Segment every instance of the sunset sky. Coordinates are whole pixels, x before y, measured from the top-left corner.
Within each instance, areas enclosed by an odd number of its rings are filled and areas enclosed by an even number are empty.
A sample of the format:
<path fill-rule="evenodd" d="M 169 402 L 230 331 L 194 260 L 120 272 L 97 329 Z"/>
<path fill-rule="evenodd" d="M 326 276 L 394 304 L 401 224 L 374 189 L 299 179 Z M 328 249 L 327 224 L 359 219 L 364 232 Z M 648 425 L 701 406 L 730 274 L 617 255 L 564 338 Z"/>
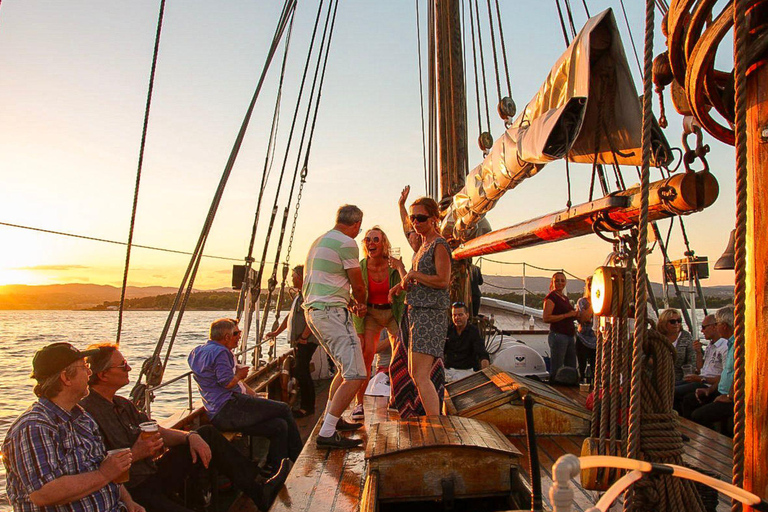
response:
<path fill-rule="evenodd" d="M 143 116 L 159 0 L 126 2 L 3 0 L 0 15 L 0 222 L 120 241 L 127 239 Z M 167 1 L 134 239 L 135 243 L 184 251 L 192 250 L 259 75 L 283 2 L 275 0 Z M 355 203 L 365 211 L 364 229 L 378 223 L 391 235 L 393 246 L 407 246 L 398 226 L 396 200 L 404 184 L 412 185 L 412 199 L 424 193 L 415 12 L 414 0 L 360 0 L 341 2 L 304 195 L 290 264 L 302 263 L 311 240 L 332 226 L 335 209 L 342 203 Z M 0 285 L 70 283 L 121 284 L 125 254 L 124 246 L 58 236 L 0 225 Z M 267 144 L 280 61 L 279 55 L 273 65 L 207 244 L 206 254 L 242 260 L 247 250 Z M 565 49 L 554 2 L 503 0 L 501 4 L 514 99 L 520 111 L 540 86 L 550 67 Z M 734 222 L 733 150 L 707 136 L 710 166 L 720 182 L 720 196 L 713 208 L 684 220 L 694 251 L 715 261 L 724 249 Z M 563 208 L 567 198 L 564 166 L 558 161 L 505 196 L 488 218 L 496 229 Z M 492 259 L 566 269 L 584 277 L 603 261 L 612 248 L 592 235 L 562 243 L 495 255 Z M 291 44 L 276 157 L 282 158 L 317 2 L 300 0 Z M 178 286 L 189 257 L 135 248 L 128 284 Z M 196 282 L 199 289 L 228 286 L 233 260 L 205 259 Z M 280 166 L 279 159 L 272 170 L 257 238 L 256 257 L 260 258 Z M 618 2 L 590 1 L 592 15 L 613 6 L 639 92 L 638 72 Z M 472 75 L 468 76 L 470 167 L 480 163 Z M 590 166 L 572 166 L 574 204 L 588 200 Z M 636 42 L 642 45 L 642 4 L 626 2 Z M 667 98 L 668 140 L 679 146 L 681 120 Z M 732 272 L 714 271 L 705 285 L 732 284 Z M 489 264 L 483 268 L 487 274 L 519 274 L 519 267 Z M 673 258 L 683 258 L 682 236 L 675 226 L 670 251 Z M 661 257 L 657 250 L 650 259 L 651 278 L 658 281 Z M 584 10 L 574 1 L 576 24 L 584 24 Z M 503 124 L 492 118 L 495 139 L 502 133 Z M 634 168 L 625 171 L 628 186 L 636 181 Z M 657 29 L 656 55 L 664 44 Z M 285 187 L 279 205 L 281 212 L 288 192 Z"/>

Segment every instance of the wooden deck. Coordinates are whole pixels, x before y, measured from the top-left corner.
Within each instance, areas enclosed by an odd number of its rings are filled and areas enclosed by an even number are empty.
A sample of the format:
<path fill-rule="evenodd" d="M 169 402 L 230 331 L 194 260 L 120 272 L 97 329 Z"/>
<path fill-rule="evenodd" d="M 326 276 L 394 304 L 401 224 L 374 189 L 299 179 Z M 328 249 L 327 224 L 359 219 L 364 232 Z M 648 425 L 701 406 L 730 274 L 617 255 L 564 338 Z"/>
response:
<path fill-rule="evenodd" d="M 317 449 L 314 442 L 319 426 L 315 426 L 287 481 L 270 510 L 274 512 L 308 512 L 316 510 L 339 512 L 358 512 L 362 497 L 366 473 L 365 447 L 372 424 L 397 419 L 398 415 L 387 411 L 387 399 L 382 397 L 366 397 L 365 408 L 365 427 L 356 432 L 344 434 L 365 441 L 361 447 L 350 450 Z M 732 449 L 731 439 L 686 420 L 681 420 L 681 430 L 690 440 L 686 442 L 684 460 L 692 466 L 716 473 L 723 480 L 730 481 L 732 470 L 731 455 Z M 549 489 L 552 485 L 551 472 L 552 466 L 559 457 L 567 453 L 579 455 L 584 436 L 551 435 L 538 437 L 538 445 L 544 501 L 547 508 L 551 509 L 548 497 Z M 509 437 L 510 441 L 522 454 L 519 471 L 524 485 L 529 486 L 530 479 L 527 461 L 528 448 L 524 437 Z M 599 496 L 597 492 L 583 490 L 575 479 L 573 483 L 577 488 L 575 510 L 583 511 L 593 505 Z M 583 404 L 586 397 L 575 388 L 558 388 L 559 391 Z M 718 511 L 730 510 L 730 502 L 721 496 Z"/>

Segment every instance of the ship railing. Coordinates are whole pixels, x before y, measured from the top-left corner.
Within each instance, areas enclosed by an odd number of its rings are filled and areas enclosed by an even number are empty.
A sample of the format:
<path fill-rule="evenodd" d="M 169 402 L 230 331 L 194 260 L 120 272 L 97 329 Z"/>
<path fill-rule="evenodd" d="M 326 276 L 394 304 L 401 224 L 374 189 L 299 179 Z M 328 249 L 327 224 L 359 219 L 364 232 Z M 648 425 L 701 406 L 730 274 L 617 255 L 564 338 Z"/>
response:
<path fill-rule="evenodd" d="M 187 408 L 190 412 L 194 410 L 193 395 L 193 371 L 189 370 L 179 375 L 161 383 L 156 386 L 147 386 L 145 390 L 145 411 L 147 415 L 151 417 L 151 398 L 154 394 L 154 392 L 160 390 L 183 380 L 187 381 Z M 236 359 L 240 356 L 245 354 L 265 344 L 271 343 L 271 339 L 266 339 L 249 347 L 247 345 L 240 351 L 232 353 Z"/>
<path fill-rule="evenodd" d="M 490 259 L 485 257 L 480 257 L 478 261 L 485 261 L 498 264 L 507 265 L 516 265 L 522 267 L 522 286 L 518 287 L 503 287 L 488 283 L 490 286 L 514 292 L 522 292 L 522 297 L 523 315 L 525 315 L 527 306 L 526 304 L 527 294 L 532 292 L 532 290 L 526 288 L 526 277 L 528 268 L 541 272 L 548 272 L 550 273 L 561 272 L 572 278 L 583 282 L 585 280 L 562 268 L 549 268 L 537 266 L 526 262 L 508 262 Z M 507 277 L 505 276 L 499 275 L 499 277 Z"/>

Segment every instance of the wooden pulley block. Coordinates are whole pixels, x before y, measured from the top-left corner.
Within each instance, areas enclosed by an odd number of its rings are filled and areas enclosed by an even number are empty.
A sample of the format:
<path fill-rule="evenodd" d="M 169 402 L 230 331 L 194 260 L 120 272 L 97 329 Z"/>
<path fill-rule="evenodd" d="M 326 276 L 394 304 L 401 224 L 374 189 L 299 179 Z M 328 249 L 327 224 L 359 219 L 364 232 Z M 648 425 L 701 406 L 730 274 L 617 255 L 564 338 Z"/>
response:
<path fill-rule="evenodd" d="M 606 491 L 617 480 L 621 477 L 621 470 L 614 468 L 589 468 L 581 470 L 581 484 L 583 488 L 596 491 Z M 586 438 L 582 445 L 581 456 L 595 456 L 599 455 L 608 456 L 622 456 L 622 445 L 621 441 L 596 438 Z"/>
<path fill-rule="evenodd" d="M 595 315 L 602 316 L 618 316 L 621 309 L 621 302 L 623 298 L 624 278 L 625 269 L 620 267 L 601 266 L 597 268 L 593 276 L 591 288 L 591 301 L 593 309 Z"/>

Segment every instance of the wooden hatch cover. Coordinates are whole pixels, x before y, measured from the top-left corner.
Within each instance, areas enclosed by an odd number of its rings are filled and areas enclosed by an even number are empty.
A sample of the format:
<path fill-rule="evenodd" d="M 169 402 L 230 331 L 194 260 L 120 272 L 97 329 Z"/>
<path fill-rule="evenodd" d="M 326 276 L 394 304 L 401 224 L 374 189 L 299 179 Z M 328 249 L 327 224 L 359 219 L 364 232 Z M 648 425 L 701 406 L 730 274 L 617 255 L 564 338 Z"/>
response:
<path fill-rule="evenodd" d="M 367 477 L 360 509 L 375 510 L 376 501 L 415 501 L 445 498 L 447 493 L 452 498 L 506 495 L 512 492 L 512 473 L 517 467 L 521 454 L 507 438 L 493 425 L 473 419 L 456 416 L 422 416 L 371 425 L 365 455 L 368 465 Z"/>
<path fill-rule="evenodd" d="M 579 404 L 548 385 L 541 382 L 505 372 L 494 366 L 490 366 L 465 378 L 446 385 L 446 393 L 445 404 L 448 414 L 478 419 L 491 423 L 506 435 L 525 435 L 525 415 L 522 399 L 526 394 L 530 394 L 535 398 L 534 419 L 537 434 L 558 435 L 589 435 L 591 414 Z"/>

